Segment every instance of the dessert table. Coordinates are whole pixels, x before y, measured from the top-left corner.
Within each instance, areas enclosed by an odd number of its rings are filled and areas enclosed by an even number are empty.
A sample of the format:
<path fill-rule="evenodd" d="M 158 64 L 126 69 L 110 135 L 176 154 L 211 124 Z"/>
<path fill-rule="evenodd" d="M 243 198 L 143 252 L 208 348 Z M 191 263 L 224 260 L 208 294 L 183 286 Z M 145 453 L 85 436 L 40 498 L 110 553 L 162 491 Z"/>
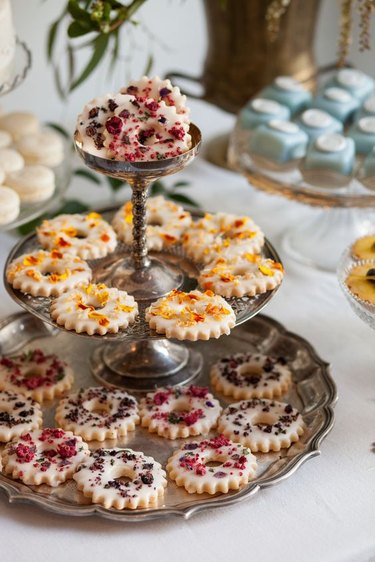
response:
<path fill-rule="evenodd" d="M 177 178 L 192 182 L 186 193 L 196 199 L 204 209 L 251 215 L 260 224 L 280 253 L 286 269 L 286 277 L 280 290 L 264 312 L 310 342 L 320 357 L 329 362 L 338 388 L 339 399 L 335 409 L 336 425 L 321 446 L 321 455 L 304 464 L 293 476 L 279 485 L 265 489 L 251 498 L 230 507 L 206 511 L 186 521 L 180 518 L 134 524 L 104 520 L 96 517 L 69 518 L 48 513 L 29 505 L 10 505 L 5 495 L 1 495 L 0 508 L 1 559 L 11 561 L 87 559 L 95 560 L 176 560 L 180 562 L 196 560 L 242 560 L 335 561 L 362 561 L 375 559 L 375 456 L 373 448 L 375 431 L 374 332 L 354 315 L 341 291 L 335 275 L 311 269 L 291 261 L 281 252 L 280 237 L 285 227 L 309 217 L 313 210 L 301 208 L 298 204 L 255 192 L 241 176 L 215 167 L 200 157 Z M 191 102 L 193 120 L 201 127 L 204 140 L 233 126 L 234 118 L 202 102 Z M 96 187 L 77 178 L 71 185 L 68 194 L 98 207 L 105 199 L 105 187 Z M 13 234 L 1 234 L 0 261 L 2 266 L 16 239 Z M 1 318 L 19 310 L 1 285 Z M 130 193 L 124 189 L 117 196 L 124 199 Z"/>

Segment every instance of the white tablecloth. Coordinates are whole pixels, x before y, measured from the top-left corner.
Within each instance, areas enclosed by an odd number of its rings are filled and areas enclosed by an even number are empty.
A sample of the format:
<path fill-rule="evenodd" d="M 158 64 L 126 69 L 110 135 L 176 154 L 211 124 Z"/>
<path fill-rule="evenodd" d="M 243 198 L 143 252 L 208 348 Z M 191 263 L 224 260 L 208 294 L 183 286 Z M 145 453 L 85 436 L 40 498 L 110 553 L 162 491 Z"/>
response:
<path fill-rule="evenodd" d="M 335 275 L 316 271 L 290 261 L 281 253 L 287 273 L 283 286 L 265 312 L 309 341 L 321 357 L 331 363 L 339 394 L 336 410 L 336 425 L 322 445 L 322 454 L 303 465 L 294 476 L 278 486 L 261 491 L 253 498 L 234 506 L 205 512 L 187 521 L 176 519 L 140 524 L 122 524 L 96 518 L 70 518 L 47 513 L 29 505 L 10 505 L 4 494 L 0 498 L 0 558 L 1 562 L 88 560 L 94 561 L 121 560 L 137 561 L 148 560 L 190 562 L 195 560 L 266 561 L 375 561 L 375 456 L 371 445 L 375 440 L 375 359 L 374 332 L 353 314 L 339 288 Z M 242 177 L 216 168 L 202 160 L 198 159 L 178 177 L 192 181 L 189 191 L 205 208 L 215 211 L 223 210 L 251 214 L 261 225 L 276 248 L 280 248 L 280 236 L 286 226 L 313 212 L 296 204 L 253 191 Z M 198 103 L 193 106 L 194 120 L 202 127 L 205 138 L 230 126 L 233 119 L 210 107 Z M 91 201 L 105 198 L 104 189 L 76 181 L 70 189 L 70 195 Z M 4 263 L 6 255 L 16 240 L 11 235 L 0 235 L 0 264 Z M 1 317 L 19 310 L 0 287 Z"/>

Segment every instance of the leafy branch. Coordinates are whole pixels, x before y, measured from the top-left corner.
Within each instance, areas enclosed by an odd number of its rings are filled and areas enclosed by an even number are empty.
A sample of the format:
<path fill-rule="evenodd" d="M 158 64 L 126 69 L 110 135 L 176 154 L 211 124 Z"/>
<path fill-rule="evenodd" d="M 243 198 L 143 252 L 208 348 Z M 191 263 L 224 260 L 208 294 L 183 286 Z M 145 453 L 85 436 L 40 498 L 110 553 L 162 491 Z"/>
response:
<path fill-rule="evenodd" d="M 47 39 L 47 58 L 49 62 L 53 66 L 56 86 L 60 95 L 63 99 L 71 92 L 80 86 L 93 72 L 104 58 L 106 54 L 110 52 L 110 65 L 113 66 L 119 57 L 121 43 L 120 32 L 123 26 L 127 24 L 138 25 L 134 16 L 146 0 L 133 0 L 126 5 L 116 0 L 68 0 L 61 14 L 50 26 Z M 67 31 L 64 35 L 66 43 L 65 47 L 68 67 L 64 84 L 61 69 L 61 58 L 56 52 L 56 44 L 62 28 Z M 90 53 L 88 59 L 82 68 L 77 73 L 77 53 L 83 49 L 89 49 Z"/>

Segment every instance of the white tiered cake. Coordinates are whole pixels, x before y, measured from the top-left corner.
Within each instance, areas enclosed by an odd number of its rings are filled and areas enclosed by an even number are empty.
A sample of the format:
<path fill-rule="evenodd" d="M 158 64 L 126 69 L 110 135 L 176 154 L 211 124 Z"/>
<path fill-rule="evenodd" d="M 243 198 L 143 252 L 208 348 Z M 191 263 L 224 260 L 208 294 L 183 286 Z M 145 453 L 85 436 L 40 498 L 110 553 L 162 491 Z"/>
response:
<path fill-rule="evenodd" d="M 8 80 L 12 72 L 15 53 L 15 33 L 13 25 L 10 0 L 0 0 L 0 84 Z"/>

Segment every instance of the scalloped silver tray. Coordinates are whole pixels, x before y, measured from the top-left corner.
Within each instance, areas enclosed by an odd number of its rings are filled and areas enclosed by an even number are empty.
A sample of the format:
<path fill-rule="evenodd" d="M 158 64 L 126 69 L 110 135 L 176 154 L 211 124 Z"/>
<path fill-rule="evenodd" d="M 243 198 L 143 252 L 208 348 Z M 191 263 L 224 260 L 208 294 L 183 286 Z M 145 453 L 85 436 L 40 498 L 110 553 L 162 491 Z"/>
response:
<path fill-rule="evenodd" d="M 256 479 L 237 491 L 211 496 L 207 494 L 189 494 L 169 480 L 163 501 L 156 508 L 118 511 L 91 504 L 76 488 L 73 480 L 55 488 L 45 485 L 29 487 L 0 473 L 0 487 L 12 503 L 30 503 L 52 512 L 72 516 L 96 515 L 117 521 L 136 522 L 178 515 L 186 519 L 203 510 L 231 505 L 251 497 L 263 489 L 280 482 L 292 476 L 305 461 L 319 455 L 321 443 L 335 424 L 333 408 L 337 397 L 335 385 L 329 371 L 329 365 L 318 356 L 310 344 L 299 336 L 286 330 L 282 325 L 266 316 L 260 315 L 219 340 L 189 343 L 204 354 L 204 367 L 195 384 L 209 385 L 209 369 L 213 362 L 225 354 L 255 349 L 271 355 L 284 356 L 290 364 L 293 375 L 293 384 L 289 393 L 284 399 L 300 410 L 308 428 L 300 441 L 281 453 L 256 454 L 259 464 Z M 0 354 L 13 353 L 32 345 L 58 353 L 64 350 L 64 358 L 71 363 L 76 373 L 75 388 L 96 384 L 89 370 L 89 358 L 97 344 L 96 340 L 77 338 L 69 332 L 58 330 L 26 313 L 19 313 L 0 322 Z M 131 433 L 124 439 L 107 441 L 103 443 L 93 442 L 89 446 L 94 449 L 103 446 L 125 446 L 144 451 L 148 455 L 153 456 L 164 465 L 174 449 L 180 446 L 181 440 L 172 441 L 148 433 L 146 429 L 137 427 L 136 431 Z M 53 424 L 55 403 L 44 406 L 44 425 Z M 223 406 L 231 400 L 221 399 Z"/>
<path fill-rule="evenodd" d="M 40 248 L 36 234 L 32 233 L 20 241 L 11 251 L 4 268 L 4 285 L 11 298 L 22 307 L 44 321 L 59 329 L 65 330 L 53 321 L 49 313 L 51 298 L 33 297 L 14 289 L 7 281 L 5 277 L 5 272 L 10 262 L 22 254 L 32 252 Z M 85 338 L 100 340 L 130 341 L 135 339 L 154 338 L 160 339 L 165 337 L 150 329 L 145 319 L 145 310 L 153 301 L 143 301 L 138 303 L 139 309 L 139 316 L 133 325 L 127 328 L 127 330 L 116 334 L 94 335 L 90 336 L 84 333 L 78 335 Z M 151 255 L 176 266 L 184 273 L 184 280 L 181 289 L 189 292 L 197 287 L 198 266 L 184 256 L 181 246 L 174 246 L 171 250 L 160 252 L 150 252 Z M 237 326 L 248 320 L 260 312 L 274 296 L 279 287 L 255 297 L 232 298 L 226 299 L 235 310 Z M 93 272 L 93 282 L 105 282 L 111 287 L 111 272 L 113 267 L 130 254 L 130 248 L 119 241 L 116 251 L 104 258 L 93 260 L 87 260 Z M 281 262 L 280 257 L 267 239 L 262 252 L 265 257 Z M 110 221 L 114 213 L 118 208 L 111 207 L 100 211 L 104 218 Z M 193 217 L 203 217 L 203 211 L 191 210 Z"/>

